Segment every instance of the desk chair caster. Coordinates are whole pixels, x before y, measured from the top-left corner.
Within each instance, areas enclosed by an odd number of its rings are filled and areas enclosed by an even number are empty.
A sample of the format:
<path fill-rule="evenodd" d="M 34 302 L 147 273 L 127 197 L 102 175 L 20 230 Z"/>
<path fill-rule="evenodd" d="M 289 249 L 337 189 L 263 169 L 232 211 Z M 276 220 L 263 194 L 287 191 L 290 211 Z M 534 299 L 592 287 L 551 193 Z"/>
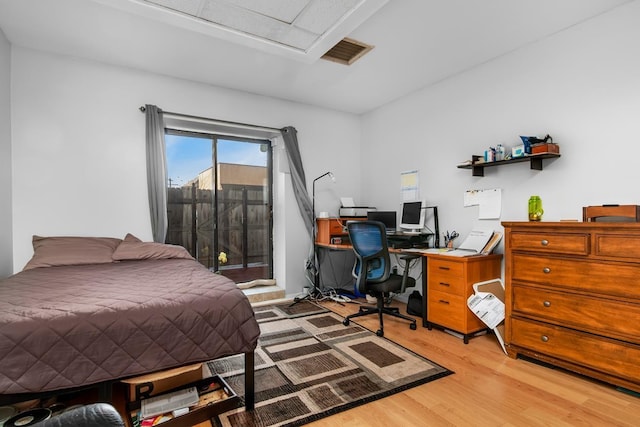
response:
<path fill-rule="evenodd" d="M 384 332 L 382 329 L 378 329 L 375 334 L 379 337 L 383 337 L 384 336 Z M 350 320 L 348 319 L 344 319 L 343 322 L 342 322 L 344 326 L 348 326 L 350 324 Z M 413 326 L 412 329 L 415 329 L 415 325 L 411 325 Z"/>
<path fill-rule="evenodd" d="M 416 330 L 417 328 L 416 322 L 414 319 L 410 324 L 409 326 L 411 330 Z M 380 337 L 382 337 L 384 336 L 384 332 L 382 328 L 376 331 L 376 335 Z M 350 320 L 349 318 L 345 318 L 342 323 L 343 323 L 344 326 L 348 326 L 350 324 Z"/>

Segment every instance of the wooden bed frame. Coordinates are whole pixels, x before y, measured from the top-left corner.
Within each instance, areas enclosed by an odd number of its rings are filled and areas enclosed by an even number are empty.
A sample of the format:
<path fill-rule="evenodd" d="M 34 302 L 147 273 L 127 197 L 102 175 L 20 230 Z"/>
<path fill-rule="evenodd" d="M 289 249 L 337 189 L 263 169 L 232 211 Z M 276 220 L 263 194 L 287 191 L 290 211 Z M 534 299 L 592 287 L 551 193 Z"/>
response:
<path fill-rule="evenodd" d="M 0 395 L 0 405 L 9 405 L 36 399 L 46 399 L 55 396 L 69 394 L 79 392 L 84 390 L 97 389 L 98 395 L 97 402 L 113 403 L 113 385 L 125 378 L 118 378 L 111 380 L 86 386 L 75 387 L 69 389 L 53 390 L 45 392 L 10 394 Z M 245 408 L 248 411 L 253 410 L 255 406 L 255 352 L 244 353 L 245 361 L 245 388 L 244 392 Z"/>

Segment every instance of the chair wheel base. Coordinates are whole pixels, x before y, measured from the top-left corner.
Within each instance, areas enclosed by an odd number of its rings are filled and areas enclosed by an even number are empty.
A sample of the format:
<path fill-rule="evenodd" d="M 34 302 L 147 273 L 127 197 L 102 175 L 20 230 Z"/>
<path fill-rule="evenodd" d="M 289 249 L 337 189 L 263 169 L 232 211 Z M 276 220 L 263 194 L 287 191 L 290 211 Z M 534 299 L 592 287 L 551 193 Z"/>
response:
<path fill-rule="evenodd" d="M 415 323 L 411 323 L 413 324 L 410 324 L 410 329 L 412 330 L 416 330 L 417 328 L 416 324 Z"/>
<path fill-rule="evenodd" d="M 380 337 L 383 337 L 384 335 L 384 334 L 383 330 L 380 329 L 376 331 L 376 335 Z"/>
<path fill-rule="evenodd" d="M 342 323 L 343 323 L 344 326 L 348 326 L 350 324 L 350 320 L 348 319 L 344 319 Z"/>

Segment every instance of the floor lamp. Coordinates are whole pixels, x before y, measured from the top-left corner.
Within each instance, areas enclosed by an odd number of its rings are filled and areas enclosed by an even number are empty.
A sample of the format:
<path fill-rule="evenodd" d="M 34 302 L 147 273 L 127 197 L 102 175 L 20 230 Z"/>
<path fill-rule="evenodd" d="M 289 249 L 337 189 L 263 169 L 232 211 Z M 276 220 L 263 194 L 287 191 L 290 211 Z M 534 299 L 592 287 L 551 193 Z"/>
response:
<path fill-rule="evenodd" d="M 313 180 L 312 185 L 312 223 L 313 267 L 313 289 L 308 294 L 301 298 L 296 297 L 291 305 L 308 298 L 316 297 L 319 292 L 319 277 L 317 257 L 317 250 L 315 242 L 317 231 L 317 225 L 315 209 L 315 185 L 317 181 L 327 176 L 329 176 L 334 183 L 335 181 L 335 177 L 332 172 L 326 172 Z"/>
<path fill-rule="evenodd" d="M 334 183 L 335 181 L 335 177 L 332 172 L 326 172 L 313 180 L 312 187 L 312 210 L 313 244 L 313 252 L 314 274 L 313 282 L 314 286 L 313 293 L 317 293 L 319 288 L 319 267 L 317 257 L 317 248 L 315 242 L 316 237 L 317 233 L 317 225 L 315 207 L 315 182 L 327 176 L 329 176 Z"/>

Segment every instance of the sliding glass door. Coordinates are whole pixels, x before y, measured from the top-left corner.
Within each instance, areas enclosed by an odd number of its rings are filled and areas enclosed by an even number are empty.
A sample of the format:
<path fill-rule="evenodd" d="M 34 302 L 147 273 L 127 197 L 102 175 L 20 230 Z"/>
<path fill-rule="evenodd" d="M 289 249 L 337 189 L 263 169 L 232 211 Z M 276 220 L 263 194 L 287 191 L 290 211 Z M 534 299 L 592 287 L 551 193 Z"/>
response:
<path fill-rule="evenodd" d="M 273 277 L 272 246 L 272 172 L 270 141 L 246 139 L 217 135 L 189 133 L 167 130 L 166 140 L 168 176 L 168 229 L 166 242 L 183 246 L 201 263 L 208 268 L 231 278 L 237 282 L 244 282 L 260 278 L 269 279 Z"/>

